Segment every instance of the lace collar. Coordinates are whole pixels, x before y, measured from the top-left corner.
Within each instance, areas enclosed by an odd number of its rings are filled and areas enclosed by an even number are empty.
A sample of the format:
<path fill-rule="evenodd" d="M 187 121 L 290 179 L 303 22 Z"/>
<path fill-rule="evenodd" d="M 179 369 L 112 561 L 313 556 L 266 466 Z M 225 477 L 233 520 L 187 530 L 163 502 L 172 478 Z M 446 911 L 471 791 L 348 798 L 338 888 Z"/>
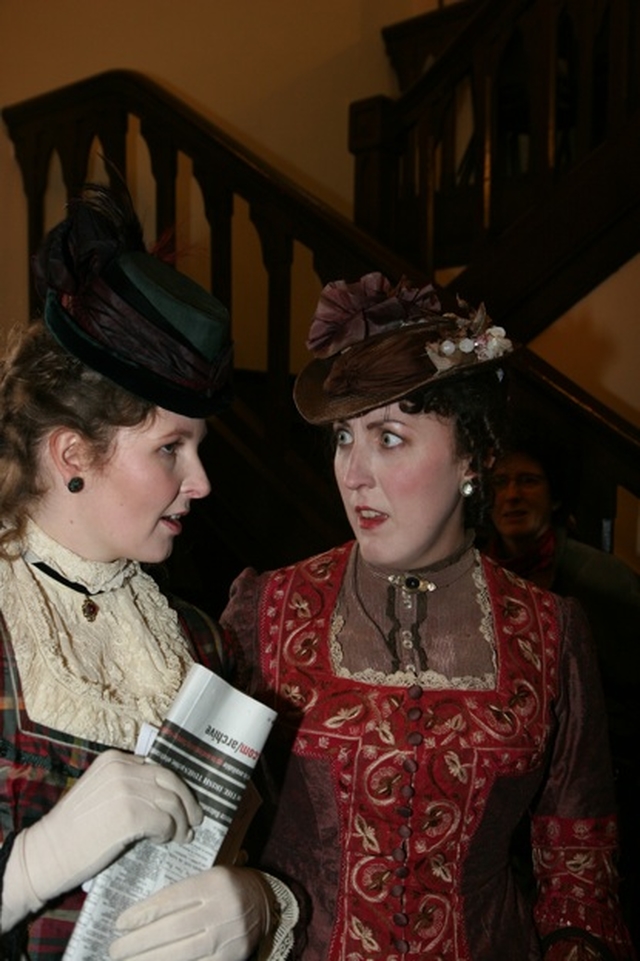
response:
<path fill-rule="evenodd" d="M 23 542 L 23 557 L 28 563 L 43 562 L 67 580 L 84 586 L 91 595 L 115 590 L 124 585 L 138 570 L 137 562 L 121 559 L 111 562 L 102 562 L 88 560 L 61 545 L 42 530 L 33 520 L 29 520 Z"/>
<path fill-rule="evenodd" d="M 27 714 L 32 722 L 75 737 L 132 750 L 142 721 L 160 725 L 193 659 L 176 612 L 136 561 L 119 560 L 108 564 L 89 561 L 60 546 L 31 521 L 22 545 L 24 553 L 14 560 L 0 560 L 0 606 L 15 655 Z M 85 612 L 83 595 L 69 588 L 71 581 L 98 595 L 93 616 Z M 35 565 L 40 560 L 60 576 L 60 580 Z"/>

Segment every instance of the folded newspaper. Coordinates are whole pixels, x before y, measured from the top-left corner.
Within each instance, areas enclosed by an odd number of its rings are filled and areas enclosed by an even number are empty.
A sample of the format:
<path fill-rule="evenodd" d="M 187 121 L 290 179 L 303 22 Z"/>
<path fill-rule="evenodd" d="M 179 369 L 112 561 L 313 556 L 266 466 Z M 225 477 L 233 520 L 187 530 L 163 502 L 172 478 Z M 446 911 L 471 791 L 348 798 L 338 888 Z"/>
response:
<path fill-rule="evenodd" d="M 205 817 L 189 844 L 170 843 L 159 845 L 146 840 L 140 841 L 94 879 L 62 961 L 109 961 L 109 945 L 116 936 L 115 921 L 126 908 L 171 883 L 209 868 L 216 862 L 232 863 L 239 849 L 246 827 L 259 801 L 250 781 L 253 770 L 276 716 L 275 712 L 239 691 L 201 665 L 194 665 L 190 670 L 163 724 L 150 740 L 150 746 L 142 751 L 153 761 L 175 770 L 189 786 L 202 806 Z"/>

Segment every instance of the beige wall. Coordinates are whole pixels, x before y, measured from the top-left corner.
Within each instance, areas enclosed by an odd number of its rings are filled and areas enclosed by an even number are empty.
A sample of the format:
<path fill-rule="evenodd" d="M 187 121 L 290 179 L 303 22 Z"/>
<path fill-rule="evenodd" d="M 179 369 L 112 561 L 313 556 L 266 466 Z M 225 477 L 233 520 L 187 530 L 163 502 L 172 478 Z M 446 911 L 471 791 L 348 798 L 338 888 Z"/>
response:
<path fill-rule="evenodd" d="M 576 305 L 564 316 L 534 340 L 531 346 L 541 357 L 558 367 L 570 378 L 640 428 L 640 255 L 637 255 Z"/>

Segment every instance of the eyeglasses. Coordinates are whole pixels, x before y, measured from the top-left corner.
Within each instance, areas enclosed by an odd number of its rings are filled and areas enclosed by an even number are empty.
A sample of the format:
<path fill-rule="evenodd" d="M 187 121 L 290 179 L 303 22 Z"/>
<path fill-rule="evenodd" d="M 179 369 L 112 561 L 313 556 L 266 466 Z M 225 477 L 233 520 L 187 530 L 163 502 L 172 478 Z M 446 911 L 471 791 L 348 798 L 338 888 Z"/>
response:
<path fill-rule="evenodd" d="M 533 490 L 542 485 L 546 480 L 545 475 L 541 474 L 526 472 L 514 474 L 497 473 L 491 477 L 491 483 L 494 491 L 504 490 L 512 484 L 523 490 Z"/>

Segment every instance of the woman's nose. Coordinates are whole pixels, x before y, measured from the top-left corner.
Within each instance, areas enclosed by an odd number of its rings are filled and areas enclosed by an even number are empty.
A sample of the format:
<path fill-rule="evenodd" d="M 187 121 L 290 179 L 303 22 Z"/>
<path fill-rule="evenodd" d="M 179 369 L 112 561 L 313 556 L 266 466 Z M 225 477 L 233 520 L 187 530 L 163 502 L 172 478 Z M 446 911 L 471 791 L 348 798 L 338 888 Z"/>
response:
<path fill-rule="evenodd" d="M 342 475 L 344 484 L 348 489 L 355 490 L 362 487 L 370 487 L 373 483 L 373 479 L 368 457 L 362 452 L 354 449 L 350 453 L 345 463 Z"/>
<path fill-rule="evenodd" d="M 200 499 L 205 497 L 211 492 L 211 485 L 206 472 L 199 457 L 196 457 L 191 469 L 182 487 L 188 492 L 191 499 Z"/>

